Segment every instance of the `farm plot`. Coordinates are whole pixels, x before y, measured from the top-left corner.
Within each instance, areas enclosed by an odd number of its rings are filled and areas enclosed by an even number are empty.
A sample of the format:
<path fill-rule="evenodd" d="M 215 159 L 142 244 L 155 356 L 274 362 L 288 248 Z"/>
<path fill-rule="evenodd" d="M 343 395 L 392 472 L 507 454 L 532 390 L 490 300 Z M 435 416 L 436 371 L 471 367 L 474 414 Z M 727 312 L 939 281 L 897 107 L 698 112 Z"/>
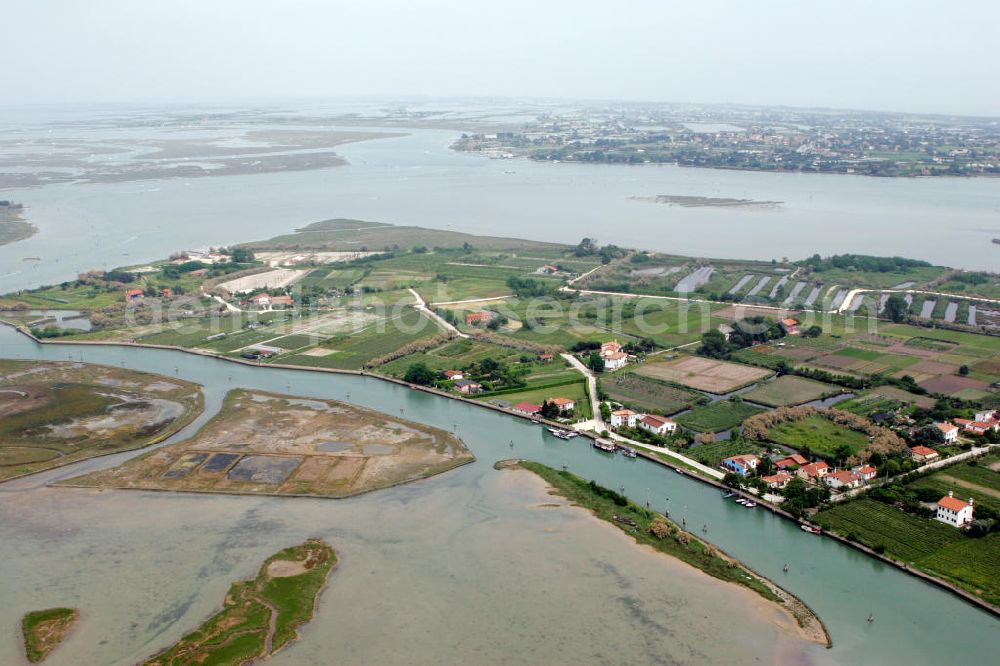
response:
<path fill-rule="evenodd" d="M 871 547 L 882 545 L 891 555 L 908 562 L 914 562 L 964 538 L 959 530 L 935 521 L 917 518 L 891 506 L 865 498 L 837 505 L 816 514 L 815 521 L 825 528 L 833 530 L 845 536 L 853 536 L 859 541 Z"/>
<path fill-rule="evenodd" d="M 721 401 L 712 404 L 695 408 L 691 411 L 676 418 L 677 422 L 684 427 L 699 432 L 720 432 L 739 426 L 746 418 L 767 410 L 743 402 L 729 401 Z"/>
<path fill-rule="evenodd" d="M 629 372 L 602 378 L 601 385 L 610 398 L 638 411 L 670 415 L 688 408 L 705 399 L 700 394 L 678 388 L 649 377 L 642 376 Z"/>
<path fill-rule="evenodd" d="M 722 460 L 732 456 L 744 454 L 760 454 L 764 448 L 759 443 L 740 439 L 722 440 L 715 442 L 695 445 L 685 452 L 688 456 L 701 463 L 713 467 L 719 466 Z"/>
<path fill-rule="evenodd" d="M 769 406 L 776 407 L 801 404 L 839 393 L 841 389 L 835 386 L 805 378 L 788 375 L 784 375 L 770 382 L 762 382 L 754 389 L 741 395 L 743 399 Z"/>
<path fill-rule="evenodd" d="M 641 375 L 676 383 L 692 388 L 716 394 L 724 394 L 753 383 L 772 374 L 769 370 L 713 359 L 688 356 L 669 361 L 645 364 L 637 368 L 635 372 Z"/>

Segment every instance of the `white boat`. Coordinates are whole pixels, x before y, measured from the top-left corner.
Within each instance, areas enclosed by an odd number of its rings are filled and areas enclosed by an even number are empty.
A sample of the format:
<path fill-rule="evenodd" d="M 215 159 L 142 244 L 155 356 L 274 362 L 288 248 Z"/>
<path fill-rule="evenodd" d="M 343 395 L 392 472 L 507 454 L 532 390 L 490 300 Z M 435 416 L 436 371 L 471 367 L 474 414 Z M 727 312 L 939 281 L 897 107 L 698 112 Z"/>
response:
<path fill-rule="evenodd" d="M 747 501 L 745 498 L 740 497 L 735 500 L 736 503 L 745 505 Z"/>
<path fill-rule="evenodd" d="M 757 506 L 757 503 L 753 501 L 748 501 L 743 505 L 749 508 L 753 508 Z"/>

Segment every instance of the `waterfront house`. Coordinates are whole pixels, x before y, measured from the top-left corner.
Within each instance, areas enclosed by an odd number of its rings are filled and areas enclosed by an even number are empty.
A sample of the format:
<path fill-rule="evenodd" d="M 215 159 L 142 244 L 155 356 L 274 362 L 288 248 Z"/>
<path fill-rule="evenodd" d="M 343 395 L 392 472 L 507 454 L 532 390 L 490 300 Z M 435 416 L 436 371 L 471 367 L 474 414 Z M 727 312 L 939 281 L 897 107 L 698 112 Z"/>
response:
<path fill-rule="evenodd" d="M 818 481 L 828 474 L 829 470 L 829 466 L 823 461 L 809 463 L 800 467 L 796 472 L 799 477 L 807 481 Z"/>
<path fill-rule="evenodd" d="M 471 394 L 480 392 L 482 389 L 482 385 L 472 380 L 461 379 L 454 381 L 453 385 L 456 390 L 463 394 Z"/>
<path fill-rule="evenodd" d="M 797 453 L 785 457 L 775 461 L 775 467 L 781 470 L 795 469 L 807 464 L 806 458 Z"/>
<path fill-rule="evenodd" d="M 623 427 L 633 428 L 636 427 L 637 420 L 641 415 L 629 409 L 624 409 L 611 412 L 610 426 L 614 429 L 619 429 Z"/>
<path fill-rule="evenodd" d="M 539 405 L 528 402 L 522 402 L 511 406 L 511 411 L 528 416 L 535 416 L 541 413 L 542 407 Z"/>
<path fill-rule="evenodd" d="M 460 380 L 464 379 L 464 372 L 457 370 L 447 370 L 443 372 L 445 379 L 454 380 Z"/>
<path fill-rule="evenodd" d="M 937 503 L 935 519 L 939 521 L 952 526 L 961 528 L 967 526 L 972 522 L 974 509 L 972 497 L 967 503 L 953 497 L 953 492 L 949 491 L 948 495 L 940 499 Z"/>
<path fill-rule="evenodd" d="M 750 475 L 756 470 L 759 460 L 756 455 L 748 454 L 743 454 L 727 458 L 721 461 L 721 466 L 725 469 L 745 477 Z"/>
<path fill-rule="evenodd" d="M 932 448 L 920 445 L 910 447 L 909 452 L 911 459 L 917 462 L 928 462 L 940 457 L 938 452 Z"/>
<path fill-rule="evenodd" d="M 571 412 L 575 409 L 575 401 L 564 397 L 557 397 L 546 400 L 546 402 L 554 405 L 558 408 L 560 413 Z"/>
<path fill-rule="evenodd" d="M 781 489 L 787 486 L 793 477 L 788 472 L 780 471 L 776 473 L 776 474 L 762 477 L 762 481 L 766 484 L 769 489 Z"/>
<path fill-rule="evenodd" d="M 487 324 L 493 319 L 493 312 L 483 311 L 478 312 L 470 312 L 465 315 L 465 322 L 467 326 L 473 326 L 479 324 Z"/>
<path fill-rule="evenodd" d="M 949 422 L 938 422 L 934 424 L 941 432 L 944 438 L 944 443 L 953 443 L 957 440 L 959 431 L 957 426 Z"/>
<path fill-rule="evenodd" d="M 677 427 L 676 423 L 663 417 L 652 415 L 644 415 L 638 421 L 638 427 L 652 433 L 662 436 L 675 431 Z"/>

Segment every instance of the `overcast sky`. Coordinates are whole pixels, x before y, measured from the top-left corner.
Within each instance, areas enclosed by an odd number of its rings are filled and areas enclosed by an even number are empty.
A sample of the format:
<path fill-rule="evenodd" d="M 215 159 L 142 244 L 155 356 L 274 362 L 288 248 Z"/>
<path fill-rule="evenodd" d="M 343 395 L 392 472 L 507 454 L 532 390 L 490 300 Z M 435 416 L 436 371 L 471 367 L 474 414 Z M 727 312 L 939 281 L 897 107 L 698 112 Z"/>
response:
<path fill-rule="evenodd" d="M 155 102 L 234 102 L 383 95 L 546 97 L 767 104 L 1000 115 L 999 0 L 620 0 L 613 2 L 562 0 L 3 0 L 3 35 L 0 39 L 1 105 L 26 103 Z"/>

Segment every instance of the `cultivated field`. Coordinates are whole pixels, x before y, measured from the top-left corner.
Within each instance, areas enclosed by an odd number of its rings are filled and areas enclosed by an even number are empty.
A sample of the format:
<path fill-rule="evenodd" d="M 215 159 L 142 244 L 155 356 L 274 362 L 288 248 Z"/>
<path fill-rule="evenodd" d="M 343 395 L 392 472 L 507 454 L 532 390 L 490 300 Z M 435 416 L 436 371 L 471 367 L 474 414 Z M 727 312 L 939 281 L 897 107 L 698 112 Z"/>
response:
<path fill-rule="evenodd" d="M 766 410 L 744 402 L 726 401 L 721 401 L 710 405 L 696 407 L 691 411 L 676 418 L 677 422 L 686 428 L 700 432 L 719 432 L 739 426 L 746 418 Z"/>
<path fill-rule="evenodd" d="M 886 555 L 913 565 L 927 573 L 952 583 L 994 604 L 1000 603 L 1000 532 L 980 538 L 971 538 L 959 530 L 932 519 L 918 518 L 892 506 L 866 498 L 836 505 L 817 514 L 814 520 L 821 525 L 873 548 L 884 549 Z"/>
<path fill-rule="evenodd" d="M 0 480 L 43 470 L 100 455 L 142 447 L 165 438 L 193 420 L 202 410 L 202 394 L 196 385 L 178 379 L 102 366 L 65 362 L 0 361 Z"/>
<path fill-rule="evenodd" d="M 635 410 L 670 415 L 689 408 L 706 398 L 696 393 L 675 387 L 658 380 L 630 372 L 602 377 L 601 385 L 611 399 L 621 403 Z"/>
<path fill-rule="evenodd" d="M 472 455 L 460 440 L 446 432 L 367 409 L 333 401 L 295 398 L 237 389 L 229 393 L 220 412 L 192 438 L 129 461 L 122 466 L 72 479 L 67 485 L 333 497 L 343 497 L 434 475 L 474 460 Z"/>
<path fill-rule="evenodd" d="M 785 375 L 769 382 L 763 382 L 749 392 L 740 395 L 746 400 L 774 407 L 796 405 L 839 393 L 842 389 L 832 385 L 796 376 Z"/>
<path fill-rule="evenodd" d="M 716 394 L 725 394 L 757 381 L 771 374 L 769 370 L 712 359 L 692 356 L 685 356 L 671 361 L 651 363 L 640 366 L 634 371 L 638 374 L 662 380 L 678 383 L 682 385 Z"/>

